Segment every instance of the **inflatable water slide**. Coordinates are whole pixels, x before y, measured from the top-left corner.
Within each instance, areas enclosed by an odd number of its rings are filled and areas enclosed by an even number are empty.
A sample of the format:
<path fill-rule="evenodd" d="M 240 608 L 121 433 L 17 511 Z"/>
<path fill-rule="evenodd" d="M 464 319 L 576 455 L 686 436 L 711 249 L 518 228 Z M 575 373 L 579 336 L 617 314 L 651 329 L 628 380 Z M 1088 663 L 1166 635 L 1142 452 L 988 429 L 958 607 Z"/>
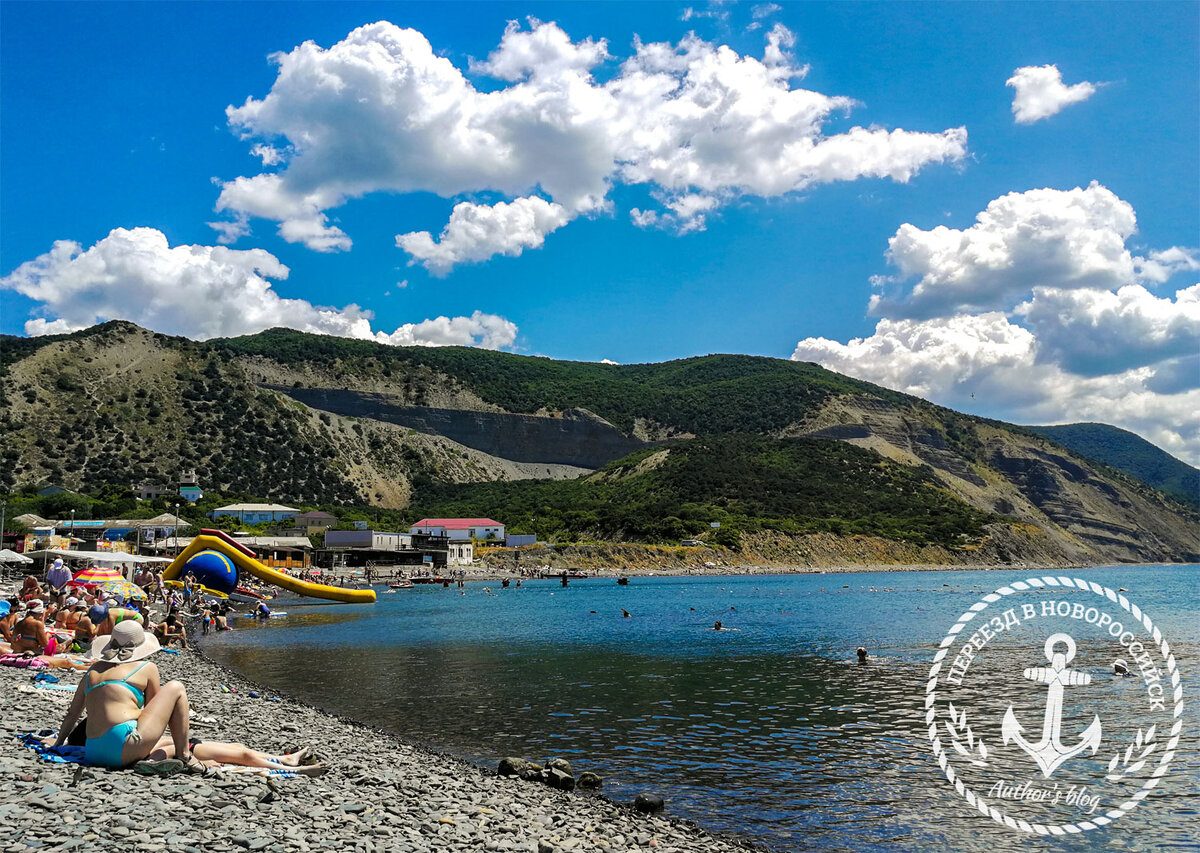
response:
<path fill-rule="evenodd" d="M 194 573 L 200 584 L 208 591 L 227 596 L 237 588 L 241 574 L 246 573 L 266 582 L 304 596 L 350 603 L 370 603 L 376 600 L 375 590 L 351 589 L 302 581 L 268 567 L 258 560 L 256 553 L 218 529 L 203 529 L 191 543 L 163 572 L 164 582 L 179 581 L 188 573 Z"/>

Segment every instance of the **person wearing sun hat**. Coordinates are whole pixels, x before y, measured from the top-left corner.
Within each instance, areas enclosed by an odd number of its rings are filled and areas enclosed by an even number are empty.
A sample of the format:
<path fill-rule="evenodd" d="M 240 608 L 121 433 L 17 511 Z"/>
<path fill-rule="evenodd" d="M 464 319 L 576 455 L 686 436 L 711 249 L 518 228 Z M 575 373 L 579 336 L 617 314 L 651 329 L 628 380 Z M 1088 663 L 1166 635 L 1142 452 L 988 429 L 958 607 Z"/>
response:
<path fill-rule="evenodd" d="M 115 626 L 110 634 L 99 637 L 92 644 L 90 656 L 106 662 L 116 661 L 122 663 L 143 660 L 161 649 L 159 642 L 152 634 L 147 634 L 141 624 L 135 621 L 124 621 Z"/>
<path fill-rule="evenodd" d="M 145 632 L 139 622 L 127 621 L 115 626 L 111 634 L 95 638 L 89 653 L 96 661 L 81 680 L 60 730 L 55 746 L 59 746 L 73 729 L 81 712 L 86 709 L 88 721 L 85 760 L 90 764 L 112 767 L 124 767 L 148 755 L 170 722 L 182 729 L 182 744 L 186 746 L 187 703 L 182 685 L 176 681 L 160 688 L 157 667 L 145 659 L 161 649 L 157 639 Z M 180 727 L 176 719 L 181 715 L 184 723 Z M 152 732 L 152 739 L 144 736 Z"/>
<path fill-rule="evenodd" d="M 65 567 L 60 556 L 54 562 L 46 574 L 47 592 L 48 597 L 60 603 L 65 595 L 66 589 L 72 580 L 71 571 Z"/>
<path fill-rule="evenodd" d="M 30 652 L 36 655 L 53 655 L 57 650 L 57 640 L 47 633 L 44 622 L 45 614 L 45 607 L 41 599 L 33 599 L 26 602 L 24 613 L 18 617 L 13 629 L 12 649 L 16 654 Z"/>
<path fill-rule="evenodd" d="M 114 768 L 126 767 L 149 757 L 152 770 L 205 770 L 204 761 L 288 770 L 312 775 L 326 771 L 323 765 L 298 766 L 311 752 L 279 757 L 258 752 L 239 744 L 189 742 L 189 701 L 183 683 L 174 680 L 161 685 L 158 667 L 147 659 L 161 649 L 159 641 L 136 621 L 124 621 L 115 626 L 110 634 L 96 638 L 89 653 L 96 661 L 81 679 L 52 747 L 62 746 L 84 710 L 87 714 L 85 760 L 88 764 Z"/>

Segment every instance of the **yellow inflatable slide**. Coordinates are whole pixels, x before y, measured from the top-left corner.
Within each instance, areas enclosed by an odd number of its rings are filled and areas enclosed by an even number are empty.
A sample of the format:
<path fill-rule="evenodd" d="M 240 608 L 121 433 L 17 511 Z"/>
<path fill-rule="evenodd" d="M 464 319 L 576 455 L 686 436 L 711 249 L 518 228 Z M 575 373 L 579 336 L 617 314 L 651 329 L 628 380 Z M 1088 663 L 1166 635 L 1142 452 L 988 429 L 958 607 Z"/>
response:
<path fill-rule="evenodd" d="M 237 588 L 239 575 L 244 572 L 268 583 L 304 596 L 351 603 L 373 603 L 377 598 L 374 590 L 351 589 L 302 581 L 268 567 L 258 560 L 255 553 L 223 532 L 211 529 L 202 529 L 201 534 L 163 571 L 164 582 L 179 581 L 188 572 L 194 573 L 202 586 L 207 590 L 226 596 Z"/>

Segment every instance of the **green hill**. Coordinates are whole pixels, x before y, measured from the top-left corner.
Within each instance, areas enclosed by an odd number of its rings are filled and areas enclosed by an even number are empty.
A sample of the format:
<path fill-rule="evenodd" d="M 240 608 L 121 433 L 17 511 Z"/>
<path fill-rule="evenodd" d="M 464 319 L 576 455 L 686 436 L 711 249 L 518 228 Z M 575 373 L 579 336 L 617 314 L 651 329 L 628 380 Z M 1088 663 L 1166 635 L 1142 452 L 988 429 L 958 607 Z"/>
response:
<path fill-rule="evenodd" d="M 610 365 L 562 361 L 457 347 L 399 347 L 277 329 L 246 337 L 194 342 L 115 321 L 75 333 L 35 338 L 0 337 L 0 490 L 27 496 L 49 482 L 99 497 L 111 507 L 136 483 L 172 483 L 182 471 L 195 471 L 206 493 L 354 512 L 370 511 L 395 527 L 418 515 L 489 515 L 544 537 L 661 543 L 699 536 L 732 543 L 742 535 L 869 534 L 881 541 L 955 546 L 985 536 L 994 559 L 1044 563 L 1147 562 L 1200 558 L 1200 528 L 1195 514 L 1119 468 L 1099 465 L 1024 427 L 973 417 L 805 363 L 737 355 L 711 355 L 656 364 Z"/>
<path fill-rule="evenodd" d="M 1200 510 L 1200 470 L 1182 462 L 1146 440 L 1128 431 L 1108 425 L 1096 423 L 1080 423 L 1058 426 L 1035 426 L 1028 429 L 1055 441 L 1073 452 L 1128 474 L 1194 508 Z"/>
<path fill-rule="evenodd" d="M 735 546 L 742 532 L 767 529 L 793 534 L 825 532 L 871 535 L 923 544 L 960 545 L 981 535 L 989 517 L 938 488 L 930 470 L 914 469 L 885 460 L 877 454 L 836 441 L 725 435 L 671 443 L 641 450 L 579 480 L 507 482 L 434 487 L 421 494 L 413 512 L 419 517 L 481 517 L 501 511 L 510 530 L 537 533 L 541 539 L 595 539 L 669 542 L 709 533 L 714 543 Z"/>
<path fill-rule="evenodd" d="M 335 337 L 309 335 L 286 329 L 274 329 L 251 336 L 208 341 L 207 346 L 231 356 L 259 356 L 292 367 L 323 368 L 348 379 L 388 379 L 416 374 L 448 376 L 486 402 L 513 413 L 532 413 L 542 410 L 587 409 L 624 431 L 632 430 L 638 418 L 692 434 L 735 432 L 766 433 L 789 426 L 835 394 L 865 393 L 884 399 L 914 402 L 913 398 L 829 371 L 814 364 L 742 355 L 712 355 L 654 364 L 618 365 L 563 361 L 461 347 L 392 347 Z"/>

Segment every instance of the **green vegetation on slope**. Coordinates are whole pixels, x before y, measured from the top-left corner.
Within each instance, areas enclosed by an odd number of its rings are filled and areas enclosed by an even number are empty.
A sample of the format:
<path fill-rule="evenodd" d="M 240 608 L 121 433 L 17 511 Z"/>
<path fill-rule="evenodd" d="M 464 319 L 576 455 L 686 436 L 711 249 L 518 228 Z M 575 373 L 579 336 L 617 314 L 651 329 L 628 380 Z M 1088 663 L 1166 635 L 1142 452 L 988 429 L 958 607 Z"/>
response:
<path fill-rule="evenodd" d="M 253 336 L 209 341 L 207 345 L 229 355 L 259 355 L 290 366 L 314 365 L 348 377 L 405 377 L 419 366 L 451 377 L 484 400 L 515 413 L 586 408 L 628 433 L 638 417 L 694 435 L 733 432 L 768 433 L 782 429 L 815 411 L 832 394 L 864 394 L 911 405 L 921 401 L 805 363 L 740 355 L 712 355 L 657 364 L 617 365 L 561 361 L 460 347 L 391 347 L 371 342 L 305 334 L 276 328 Z"/>
<path fill-rule="evenodd" d="M 670 443 L 638 451 L 578 481 L 526 481 L 430 487 L 418 495 L 412 513 L 417 517 L 503 517 L 512 532 L 535 532 L 545 540 L 611 539 L 669 543 L 706 532 L 713 543 L 736 546 L 742 532 L 768 528 L 791 534 L 822 532 L 874 535 L 897 540 L 953 546 L 981 536 L 987 517 L 936 487 L 929 472 L 892 463 L 874 453 L 835 441 L 729 435 Z M 713 531 L 711 521 L 722 525 Z"/>
<path fill-rule="evenodd" d="M 359 494 L 340 469 L 336 446 L 310 424 L 305 409 L 250 384 L 238 369 L 204 347 L 181 338 L 152 335 L 156 355 L 132 370 L 113 370 L 102 363 L 93 344 L 118 345 L 134 334 L 148 334 L 130 324 L 113 322 L 71 335 L 35 339 L 37 344 L 18 347 L 26 357 L 49 343 L 71 340 L 71 349 L 14 390 L 22 401 L 22 415 L 14 416 L 11 405 L 0 407 L 0 444 L 3 448 L 0 489 L 12 489 L 21 483 L 51 482 L 92 492 L 106 486 L 126 488 L 145 481 L 174 482 L 182 471 L 195 471 L 206 488 L 271 498 L 315 502 L 355 500 Z M 13 341 L 5 337 L 0 346 L 7 353 Z M 4 365 L 10 374 L 16 360 Z"/>
<path fill-rule="evenodd" d="M 1032 431 L 1060 444 L 1077 454 L 1123 472 L 1171 496 L 1194 509 L 1200 509 L 1200 470 L 1186 464 L 1133 433 L 1109 425 L 1094 423 L 1081 423 L 1068 425 L 1027 427 Z"/>

